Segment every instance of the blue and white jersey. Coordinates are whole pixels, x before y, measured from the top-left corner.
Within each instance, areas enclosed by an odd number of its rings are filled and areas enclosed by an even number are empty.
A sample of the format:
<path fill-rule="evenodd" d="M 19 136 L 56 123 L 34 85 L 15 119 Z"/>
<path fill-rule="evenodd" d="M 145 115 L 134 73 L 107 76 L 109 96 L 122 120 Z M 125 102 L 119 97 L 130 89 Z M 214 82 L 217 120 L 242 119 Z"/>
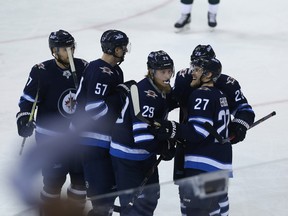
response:
<path fill-rule="evenodd" d="M 234 118 L 240 119 L 244 121 L 250 126 L 254 122 L 255 114 L 251 106 L 248 102 L 241 89 L 241 87 L 237 80 L 236 80 L 230 76 L 223 74 L 222 73 L 215 84 L 215 86 L 226 94 L 229 106 L 230 111 Z"/>
<path fill-rule="evenodd" d="M 188 100 L 188 120 L 187 124 L 180 124 L 180 130 L 181 138 L 186 139 L 185 154 L 185 162 L 184 167 L 187 168 L 197 169 L 209 172 L 219 170 L 232 170 L 232 148 L 230 143 L 221 144 L 205 129 L 204 124 L 206 122 L 210 123 L 224 139 L 228 137 L 228 125 L 230 121 L 230 113 L 227 100 L 226 95 L 216 88 L 214 87 L 200 87 L 192 92 Z"/>
<path fill-rule="evenodd" d="M 216 83 L 215 82 L 215 87 L 216 87 L 226 94 L 229 106 L 230 112 L 234 117 L 242 120 L 246 122 L 249 126 L 254 122 L 255 114 L 251 106 L 248 102 L 241 89 L 241 87 L 237 80 L 225 74 L 221 74 Z M 187 106 L 188 96 L 196 89 L 190 88 L 190 84 L 192 80 L 192 75 L 189 71 L 189 68 L 187 68 L 177 72 L 175 82 L 172 93 L 173 97 L 178 103 L 180 107 L 185 109 Z"/>
<path fill-rule="evenodd" d="M 135 116 L 131 99 L 130 96 L 126 98 L 126 103 L 121 113 L 121 117 L 119 117 L 113 129 L 111 146 L 110 147 L 110 154 L 117 157 L 130 160 L 134 160 L 139 161 L 147 159 L 153 155 L 157 154 L 159 146 L 157 141 L 151 133 L 147 130 L 148 124 L 141 121 L 137 118 Z M 143 117 L 144 117 L 152 122 L 158 119 L 165 119 L 167 115 L 166 95 L 160 92 L 156 86 L 152 82 L 149 78 L 145 78 L 137 83 L 139 93 L 140 111 Z"/>
<path fill-rule="evenodd" d="M 56 63 L 54 59 L 52 59 L 36 65 L 32 68 L 27 82 L 24 88 L 22 96 L 20 97 L 19 106 L 21 112 L 31 112 L 32 106 L 36 97 L 37 91 L 39 91 L 37 104 L 36 127 L 36 133 L 52 136 L 59 135 L 68 130 L 71 116 L 74 114 L 76 107 L 76 98 L 75 100 L 76 90 L 72 73 L 70 69 L 61 69 Z M 75 68 L 78 79 L 79 81 L 84 70 L 88 63 L 85 60 L 74 58 Z"/>
<path fill-rule="evenodd" d="M 80 82 L 79 88 L 76 95 L 77 105 L 77 121 L 73 122 L 71 127 L 76 127 L 81 131 L 80 134 L 81 144 L 86 145 L 95 146 L 109 149 L 111 138 L 111 129 L 115 121 L 110 115 L 114 115 L 113 103 L 107 103 L 108 98 L 114 94 L 117 85 L 123 83 L 123 72 L 118 65 L 114 66 L 114 67 L 101 59 L 97 59 L 89 63 Z"/>

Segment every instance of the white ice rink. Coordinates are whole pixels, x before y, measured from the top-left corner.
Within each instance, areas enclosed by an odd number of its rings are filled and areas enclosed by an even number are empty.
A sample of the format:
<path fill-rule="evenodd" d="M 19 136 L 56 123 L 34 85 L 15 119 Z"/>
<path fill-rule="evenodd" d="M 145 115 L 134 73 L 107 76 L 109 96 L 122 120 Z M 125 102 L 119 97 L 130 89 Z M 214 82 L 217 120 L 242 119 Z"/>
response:
<path fill-rule="evenodd" d="M 213 31 L 207 26 L 207 0 L 194 0 L 190 32 L 178 34 L 174 32 L 173 25 L 179 17 L 179 0 L 147 0 L 143 1 L 119 0 L 57 0 L 0 0 L 0 103 L 0 133 L 0 216 L 11 216 L 25 209 L 14 190 L 10 187 L 8 178 L 18 161 L 22 139 L 17 135 L 15 115 L 18 111 L 18 101 L 31 68 L 34 64 L 52 58 L 48 46 L 48 35 L 55 30 L 64 29 L 72 33 L 78 43 L 75 56 L 91 61 L 101 56 L 99 40 L 103 31 L 113 28 L 126 32 L 132 44 L 132 50 L 121 65 L 125 75 L 125 80 L 134 79 L 138 81 L 146 74 L 146 60 L 149 52 L 163 49 L 174 59 L 176 71 L 188 67 L 191 52 L 197 44 L 211 44 L 223 66 L 223 73 L 231 75 L 241 83 L 242 89 L 256 113 L 256 120 L 275 110 L 277 115 L 249 131 L 245 141 L 234 146 L 234 177 L 230 182 L 230 215 L 235 216 L 288 216 L 288 143 L 287 139 L 288 105 L 288 29 L 288 0 L 222 0 L 219 8 L 218 25 Z M 164 190 L 155 216 L 180 215 L 176 192 L 173 198 Z M 172 162 L 164 162 L 159 165 L 161 182 L 172 181 Z M 172 111 L 169 119 L 178 119 L 178 111 Z"/>

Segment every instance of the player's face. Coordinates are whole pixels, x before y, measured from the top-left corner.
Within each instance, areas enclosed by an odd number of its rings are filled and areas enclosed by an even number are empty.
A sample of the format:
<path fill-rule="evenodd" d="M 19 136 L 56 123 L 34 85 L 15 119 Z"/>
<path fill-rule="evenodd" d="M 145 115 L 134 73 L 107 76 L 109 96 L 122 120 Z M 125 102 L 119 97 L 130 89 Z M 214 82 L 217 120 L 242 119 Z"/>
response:
<path fill-rule="evenodd" d="M 193 66 L 192 71 L 192 82 L 190 84 L 191 87 L 196 88 L 200 86 L 201 84 L 201 80 L 203 72 L 203 69 L 202 68 L 197 66 Z"/>
<path fill-rule="evenodd" d="M 130 53 L 131 48 L 131 44 L 129 43 L 128 42 L 127 46 L 116 47 L 115 52 L 115 56 L 116 56 L 122 61 L 120 62 L 124 61 L 124 60 L 126 53 Z"/>
<path fill-rule="evenodd" d="M 66 68 L 70 66 L 68 55 L 66 47 L 59 47 L 55 53 L 54 57 L 56 58 L 58 64 L 59 62 L 60 66 L 60 68 L 62 64 L 65 68 Z M 72 46 L 71 49 L 72 53 L 72 57 L 74 55 L 75 47 L 76 46 Z"/>
<path fill-rule="evenodd" d="M 162 69 L 160 70 L 156 70 L 154 74 L 154 82 L 158 88 L 166 93 L 170 92 L 171 91 L 170 80 L 173 74 L 173 69 Z"/>

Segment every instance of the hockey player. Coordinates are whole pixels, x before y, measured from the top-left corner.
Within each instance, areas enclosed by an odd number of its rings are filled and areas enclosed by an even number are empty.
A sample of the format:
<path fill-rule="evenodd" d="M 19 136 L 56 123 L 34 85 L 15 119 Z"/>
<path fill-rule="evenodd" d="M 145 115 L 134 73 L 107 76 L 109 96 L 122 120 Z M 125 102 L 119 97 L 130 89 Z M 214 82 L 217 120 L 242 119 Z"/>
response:
<path fill-rule="evenodd" d="M 190 24 L 191 20 L 191 13 L 192 7 L 194 0 L 181 0 L 180 3 L 181 16 L 179 20 L 175 23 L 174 27 L 175 27 L 177 31 L 179 31 Z M 213 28 L 217 26 L 216 15 L 217 17 L 218 8 L 220 1 L 221 0 L 208 0 L 209 5 L 208 8 L 208 15 L 207 13 L 208 21 L 208 25 Z"/>
<path fill-rule="evenodd" d="M 214 85 L 227 95 L 230 113 L 235 117 L 229 126 L 229 131 L 232 145 L 244 140 L 246 136 L 246 132 L 249 127 L 254 122 L 255 114 L 251 106 L 248 102 L 241 89 L 241 87 L 238 81 L 231 77 L 222 73 Z M 191 68 L 186 68 L 177 72 L 172 94 L 173 94 L 173 98 L 177 101 L 181 109 L 181 116 L 182 114 L 181 122 L 187 120 L 185 112 L 185 108 L 187 105 L 187 101 L 189 96 L 194 89 L 188 87 L 192 79 Z M 210 45 L 197 45 L 193 51 L 190 58 L 192 66 L 195 60 L 202 57 L 209 57 L 211 58 L 216 57 L 215 53 L 213 49 Z"/>
<path fill-rule="evenodd" d="M 62 187 L 66 180 L 66 175 L 69 174 L 71 182 L 67 190 L 68 199 L 80 202 L 71 209 L 71 215 L 80 215 L 84 207 L 86 196 L 86 192 L 84 178 L 80 158 L 74 157 L 71 140 L 65 140 L 68 130 L 71 116 L 75 110 L 75 99 L 76 87 L 87 64 L 85 60 L 73 57 L 75 46 L 75 40 L 71 34 L 64 30 L 60 30 L 51 33 L 49 36 L 49 48 L 54 58 L 35 65 L 31 70 L 30 74 L 19 102 L 20 111 L 16 115 L 19 135 L 25 138 L 31 136 L 35 127 L 35 135 L 38 151 L 45 158 L 42 169 L 44 187 L 41 193 L 41 198 L 44 204 L 42 208 L 44 215 L 51 215 L 56 214 L 49 205 L 56 203 L 60 200 L 61 191 Z M 73 76 L 67 50 L 71 50 L 72 56 L 76 70 L 76 80 Z M 37 103 L 37 113 L 35 125 L 34 122 L 29 121 L 30 115 L 33 120 L 34 111 L 32 108 L 34 102 Z M 34 161 L 30 163 L 40 163 L 40 161 Z"/>
<path fill-rule="evenodd" d="M 218 132 L 224 138 L 228 138 L 228 125 L 230 121 L 230 114 L 227 99 L 224 93 L 215 87 L 214 84 L 220 75 L 222 68 L 220 61 L 215 58 L 199 58 L 193 62 L 192 75 L 192 81 L 190 86 L 195 89 L 188 98 L 187 116 L 188 122 L 179 124 L 173 121 L 160 121 L 161 127 L 157 128 L 151 128 L 150 131 L 160 140 L 174 139 L 186 140 L 184 151 L 185 159 L 184 166 L 185 170 L 184 175 L 187 177 L 198 175 L 202 173 L 220 170 L 232 171 L 232 147 L 230 143 L 220 144 L 204 127 L 204 122 L 209 122 Z M 215 198 L 197 199 L 194 195 L 193 188 L 188 184 L 180 184 L 179 189 L 180 195 L 186 208 L 186 215 L 197 215 L 199 216 L 220 215 L 220 206 L 219 202 L 225 199 L 226 195 L 219 196 Z"/>
<path fill-rule="evenodd" d="M 119 65 L 124 61 L 124 57 L 131 47 L 127 36 L 124 32 L 117 30 L 107 30 L 102 35 L 100 41 L 103 53 L 102 57 L 89 63 L 80 82 L 80 86 L 76 96 L 78 105 L 77 108 L 77 118 L 72 127 L 80 128 L 80 141 L 83 151 L 83 165 L 87 191 L 87 196 L 91 199 L 93 208 L 87 215 L 106 216 L 112 214 L 114 201 L 115 197 L 98 200 L 97 196 L 109 193 L 115 191 L 115 180 L 109 151 L 111 138 L 111 129 L 120 113 L 125 96 L 129 91 L 129 87 L 136 81 L 129 81 L 123 84 L 123 72 Z"/>
<path fill-rule="evenodd" d="M 231 77 L 222 73 L 214 85 L 219 89 L 225 93 L 227 98 L 230 112 L 234 118 L 229 125 L 229 136 L 231 140 L 231 144 L 235 144 L 244 140 L 246 135 L 246 132 L 249 127 L 254 121 L 255 115 L 253 110 L 251 106 L 242 92 L 241 87 L 238 82 L 238 81 Z M 187 106 L 188 98 L 191 93 L 194 89 L 189 87 L 192 79 L 191 68 L 185 68 L 177 73 L 174 86 L 172 93 L 174 99 L 178 101 L 178 105 L 180 106 L 180 122 L 187 122 Z M 174 180 L 179 180 L 177 179 L 183 178 L 184 172 L 184 150 L 182 145 L 177 145 L 175 158 L 174 161 Z M 193 51 L 190 57 L 191 63 L 199 58 L 204 57 L 208 57 L 212 58 L 215 57 L 215 53 L 213 49 L 210 45 L 198 45 Z M 224 200 L 221 210 L 222 213 L 226 212 L 227 213 L 229 209 L 228 200 L 225 202 Z M 185 209 L 181 204 L 181 210 L 184 216 Z"/>
<path fill-rule="evenodd" d="M 131 97 L 127 97 L 125 105 L 121 113 L 113 130 L 110 151 L 116 178 L 117 188 L 119 191 L 139 187 L 149 171 L 156 162 L 156 154 L 162 154 L 164 160 L 172 159 L 167 150 L 170 144 L 166 142 L 158 142 L 148 130 L 148 124 L 134 116 L 138 113 L 134 113 Z M 148 68 L 148 73 L 145 78 L 137 83 L 139 94 L 140 111 L 142 116 L 152 123 L 156 119 L 165 119 L 168 111 L 166 99 L 167 94 L 171 91 L 170 80 L 174 73 L 174 62 L 166 52 L 161 50 L 152 52 L 148 56 L 147 66 Z M 140 215 L 152 216 L 157 204 L 159 197 L 160 187 L 154 186 L 153 187 L 145 188 L 141 194 L 120 194 L 121 216 L 142 216 Z M 158 170 L 156 166 L 152 176 L 148 180 L 147 185 L 159 183 Z M 132 206 L 127 205 L 136 198 Z"/>

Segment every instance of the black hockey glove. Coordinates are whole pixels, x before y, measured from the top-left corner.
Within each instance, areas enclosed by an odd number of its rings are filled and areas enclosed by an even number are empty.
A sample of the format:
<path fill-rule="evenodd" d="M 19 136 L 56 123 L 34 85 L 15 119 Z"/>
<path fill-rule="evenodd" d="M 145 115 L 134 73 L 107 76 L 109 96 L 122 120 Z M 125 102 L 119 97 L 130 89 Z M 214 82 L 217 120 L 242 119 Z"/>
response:
<path fill-rule="evenodd" d="M 160 123 L 160 126 L 158 127 L 153 126 L 149 126 L 148 129 L 155 137 L 157 139 L 161 141 L 164 140 L 172 139 L 173 140 L 177 140 L 178 136 L 177 132 L 179 125 L 179 124 L 174 121 L 169 121 L 166 120 L 162 121 L 156 121 Z"/>
<path fill-rule="evenodd" d="M 122 99 L 125 99 L 126 97 L 130 92 L 130 87 L 135 84 L 138 83 L 134 80 L 130 80 L 128 81 L 127 81 L 118 85 L 117 84 L 116 91 L 119 92 L 120 92 Z"/>
<path fill-rule="evenodd" d="M 165 140 L 167 141 L 163 141 L 159 144 L 163 146 L 162 147 L 161 155 L 164 161 L 168 161 L 173 159 L 175 155 L 176 150 L 175 145 L 175 141 L 169 140 Z"/>
<path fill-rule="evenodd" d="M 229 125 L 229 138 L 231 139 L 230 142 L 231 144 L 235 144 L 244 140 L 245 139 L 247 130 L 249 127 L 248 123 L 245 122 L 245 121 L 238 119 L 234 119 Z"/>
<path fill-rule="evenodd" d="M 31 136 L 33 133 L 33 129 L 34 131 L 35 126 L 33 121 L 29 122 L 30 112 L 18 112 L 16 116 L 17 121 L 18 135 L 25 138 Z"/>
<path fill-rule="evenodd" d="M 110 110 L 108 115 L 109 117 L 109 122 L 115 122 L 116 120 L 119 116 L 121 112 L 122 108 L 125 103 L 126 98 L 127 96 L 130 92 L 130 87 L 134 84 L 136 84 L 136 81 L 132 80 L 131 80 L 124 83 L 117 85 L 113 93 L 106 98 L 106 103 L 109 109 Z"/>

